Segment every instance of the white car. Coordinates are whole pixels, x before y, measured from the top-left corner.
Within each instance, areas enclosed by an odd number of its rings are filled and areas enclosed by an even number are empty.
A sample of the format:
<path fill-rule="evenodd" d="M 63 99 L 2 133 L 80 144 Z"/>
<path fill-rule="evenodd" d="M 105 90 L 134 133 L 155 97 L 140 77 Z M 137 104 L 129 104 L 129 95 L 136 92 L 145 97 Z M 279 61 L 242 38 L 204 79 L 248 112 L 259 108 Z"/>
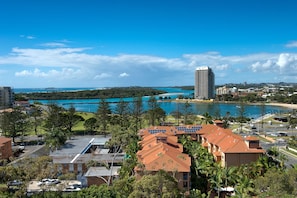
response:
<path fill-rule="evenodd" d="M 21 151 L 23 151 L 25 148 L 25 144 L 24 143 L 20 143 L 19 147 L 17 148 Z"/>

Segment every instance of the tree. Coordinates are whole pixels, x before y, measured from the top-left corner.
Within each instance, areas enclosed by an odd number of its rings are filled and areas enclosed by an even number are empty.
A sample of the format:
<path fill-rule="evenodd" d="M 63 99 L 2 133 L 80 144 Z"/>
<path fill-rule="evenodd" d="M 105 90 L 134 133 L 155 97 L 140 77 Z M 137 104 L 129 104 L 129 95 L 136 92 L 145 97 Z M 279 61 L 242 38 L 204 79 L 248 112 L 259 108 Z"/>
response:
<path fill-rule="evenodd" d="M 231 112 L 227 111 L 226 114 L 223 119 L 223 128 L 228 128 L 229 126 L 230 113 Z"/>
<path fill-rule="evenodd" d="M 86 121 L 85 119 L 84 126 L 87 131 L 94 132 L 96 130 L 97 126 L 97 119 L 93 117 L 90 118 L 89 117 Z"/>
<path fill-rule="evenodd" d="M 116 197 L 119 198 L 125 198 L 129 197 L 129 195 L 133 192 L 133 188 L 135 184 L 135 177 L 131 177 L 126 175 L 125 176 L 119 179 L 113 181 L 112 189 L 113 189 L 116 194 Z"/>
<path fill-rule="evenodd" d="M 148 197 L 178 197 L 180 193 L 178 189 L 177 183 L 173 177 L 169 176 L 166 172 L 160 170 L 157 174 L 153 175 L 144 175 L 140 180 L 136 181 L 134 186 L 133 191 L 129 196 L 129 198 Z"/>
<path fill-rule="evenodd" d="M 176 121 L 177 119 L 177 125 L 179 125 L 179 120 L 181 119 L 182 115 L 181 111 L 179 109 L 179 103 L 177 104 L 178 106 L 177 110 L 170 113 L 175 119 Z"/>
<path fill-rule="evenodd" d="M 209 124 L 213 124 L 212 116 L 207 112 L 206 112 L 201 116 L 203 116 L 202 121 L 202 123 Z"/>
<path fill-rule="evenodd" d="M 115 111 L 114 113 L 118 115 L 119 117 L 119 122 L 118 124 L 122 127 L 127 129 L 129 126 L 128 113 L 129 115 L 129 107 L 128 102 L 126 102 L 121 98 L 119 102 L 118 102 L 116 106 Z"/>
<path fill-rule="evenodd" d="M 211 189 L 215 189 L 217 191 L 218 197 L 220 197 L 220 193 L 221 189 L 223 186 L 223 169 L 217 165 L 217 166 L 213 168 L 214 172 L 215 173 L 211 174 L 209 182 L 210 182 L 210 187 Z"/>
<path fill-rule="evenodd" d="M 156 111 L 159 107 L 159 105 L 155 97 L 154 96 L 150 96 L 149 100 L 148 101 L 148 112 L 147 110 L 150 125 L 153 125 L 154 127 L 155 123 L 155 122 L 157 118 L 157 111 Z"/>
<path fill-rule="evenodd" d="M 237 196 L 238 194 L 238 197 L 249 197 L 249 193 L 250 194 L 254 192 L 254 184 L 253 180 L 246 175 L 242 173 L 238 175 L 237 185 L 235 185 L 235 191 Z"/>
<path fill-rule="evenodd" d="M 240 132 L 242 132 L 243 124 L 246 120 L 245 119 L 245 106 L 243 101 L 241 101 L 239 106 L 238 107 L 238 112 L 239 116 L 238 119 L 240 123 Z"/>
<path fill-rule="evenodd" d="M 111 198 L 115 197 L 115 192 L 112 190 L 113 189 L 105 184 L 103 184 L 99 186 L 93 185 L 87 188 L 85 188 L 78 192 L 76 196 L 75 197 L 93 198 L 95 197 L 98 198 Z"/>
<path fill-rule="evenodd" d="M 188 118 L 190 114 L 191 116 L 192 112 L 191 106 L 188 101 L 185 101 L 187 102 L 183 103 L 182 108 L 182 112 L 184 116 L 184 124 L 188 124 L 189 123 Z"/>
<path fill-rule="evenodd" d="M 52 103 L 54 104 L 49 104 L 47 107 L 47 114 L 45 119 L 45 123 L 44 126 L 47 132 L 49 132 L 53 130 L 58 129 L 63 130 L 65 125 L 65 116 L 63 116 L 63 111 L 64 113 L 65 109 L 61 107 L 56 104 Z"/>
<path fill-rule="evenodd" d="M 133 119 L 134 124 L 133 122 L 134 131 L 137 132 L 138 132 L 138 130 L 142 128 L 142 122 L 141 117 L 143 113 L 143 105 L 142 98 L 140 97 L 135 97 L 137 98 L 133 98 L 133 101 L 130 107 L 131 112 Z"/>
<path fill-rule="evenodd" d="M 69 136 L 70 137 L 71 137 L 73 125 L 74 127 L 78 122 L 83 121 L 84 121 L 84 118 L 81 116 L 76 114 L 76 110 L 74 106 L 72 104 L 71 106 L 63 115 L 63 116 L 65 120 L 65 124 L 64 122 L 66 130 Z"/>
<path fill-rule="evenodd" d="M 266 106 L 265 106 L 264 102 L 262 102 L 260 107 L 261 117 L 261 128 L 263 132 L 264 130 L 264 118 L 266 110 Z"/>
<path fill-rule="evenodd" d="M 110 120 L 111 109 L 110 108 L 109 104 L 106 100 L 105 98 L 101 98 L 99 104 L 97 111 L 96 117 L 97 116 L 98 125 L 99 127 L 102 126 L 103 133 L 106 134 L 108 124 Z"/>
<path fill-rule="evenodd" d="M 289 171 L 290 174 L 287 173 L 289 172 L 277 171 L 273 169 L 272 169 L 265 173 L 264 177 L 258 177 L 255 181 L 255 189 L 256 193 L 264 197 L 295 197 L 297 196 L 296 185 L 296 180 L 297 178 L 296 171 L 290 170 L 292 171 Z"/>
<path fill-rule="evenodd" d="M 42 110 L 40 106 L 35 104 L 32 108 L 32 113 L 30 114 L 33 119 L 33 121 L 32 121 L 34 129 L 35 135 L 38 135 L 38 130 L 37 130 L 40 125 L 41 125 L 43 119 L 42 116 Z"/>
<path fill-rule="evenodd" d="M 157 107 L 155 110 L 156 114 L 156 119 L 158 123 L 164 122 L 166 117 L 166 113 L 161 107 Z"/>
<path fill-rule="evenodd" d="M 67 137 L 63 131 L 60 130 L 62 129 L 56 128 L 55 128 L 50 131 L 51 132 L 46 133 L 45 140 L 46 143 L 51 150 L 57 149 L 64 145 L 67 139 Z"/>
<path fill-rule="evenodd" d="M 14 111 L 8 112 L 6 112 L 2 113 L 1 118 L 1 127 L 4 134 L 9 136 L 13 138 L 13 142 L 15 142 L 15 137 L 19 136 L 17 135 L 22 135 L 23 138 L 24 134 L 28 128 L 29 124 L 28 116 L 22 112 L 19 108 L 16 108 L 12 110 Z"/>
<path fill-rule="evenodd" d="M 52 149 L 60 148 L 66 142 L 67 138 L 67 133 L 65 129 L 66 118 L 64 114 L 65 109 L 61 107 L 60 107 L 56 104 L 52 104 L 48 105 L 47 113 L 44 126 L 46 131 L 45 139 L 46 145 Z"/>

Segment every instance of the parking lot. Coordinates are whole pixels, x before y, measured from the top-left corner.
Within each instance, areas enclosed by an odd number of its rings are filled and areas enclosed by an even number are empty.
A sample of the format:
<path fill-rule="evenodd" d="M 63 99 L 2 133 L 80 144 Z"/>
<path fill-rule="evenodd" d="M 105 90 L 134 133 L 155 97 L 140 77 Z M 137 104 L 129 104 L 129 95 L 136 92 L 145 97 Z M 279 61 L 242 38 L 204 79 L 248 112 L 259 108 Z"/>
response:
<path fill-rule="evenodd" d="M 46 191 L 52 191 L 71 192 L 80 191 L 82 187 L 82 185 L 80 181 L 76 180 L 62 180 L 46 178 L 39 181 L 30 181 L 27 187 L 27 194 L 30 195 L 41 192 Z"/>

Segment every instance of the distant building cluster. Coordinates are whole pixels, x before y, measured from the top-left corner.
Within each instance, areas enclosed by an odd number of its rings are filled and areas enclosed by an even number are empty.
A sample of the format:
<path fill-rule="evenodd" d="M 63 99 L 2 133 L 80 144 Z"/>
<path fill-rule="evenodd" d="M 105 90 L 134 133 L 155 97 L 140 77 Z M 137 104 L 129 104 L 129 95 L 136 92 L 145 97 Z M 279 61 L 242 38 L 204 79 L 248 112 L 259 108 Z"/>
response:
<path fill-rule="evenodd" d="M 277 86 L 272 84 L 268 84 L 262 87 L 252 87 L 244 89 L 235 87 L 231 87 L 223 86 L 216 88 L 216 96 L 228 95 L 232 95 L 233 97 L 237 96 L 238 97 L 243 97 L 253 93 L 260 97 L 264 98 L 264 99 L 268 97 L 274 96 L 275 94 L 285 90 L 286 89 L 293 88 L 293 86 Z M 290 96 L 292 95 L 297 94 L 297 92 L 293 92 L 291 93 L 290 93 L 286 96 Z"/>

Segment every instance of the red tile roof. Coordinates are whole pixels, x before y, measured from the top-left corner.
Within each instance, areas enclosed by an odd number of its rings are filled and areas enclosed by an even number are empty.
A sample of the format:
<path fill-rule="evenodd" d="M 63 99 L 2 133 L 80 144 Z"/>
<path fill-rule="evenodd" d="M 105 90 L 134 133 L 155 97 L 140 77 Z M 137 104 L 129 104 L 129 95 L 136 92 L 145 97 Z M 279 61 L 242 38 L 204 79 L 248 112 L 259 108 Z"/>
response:
<path fill-rule="evenodd" d="M 169 171 L 186 172 L 190 172 L 191 161 L 190 157 L 186 154 L 181 153 L 180 151 L 170 146 L 165 143 L 158 143 L 158 145 L 157 145 L 150 150 L 142 150 L 137 153 L 137 155 L 142 164 L 145 166 L 145 170 L 152 171 L 157 171 L 163 169 L 161 170 Z"/>
<path fill-rule="evenodd" d="M 143 138 L 141 142 L 142 148 L 137 154 L 140 161 L 145 165 L 145 169 L 155 171 L 153 170 L 163 169 L 169 171 L 174 171 L 186 172 L 190 169 L 191 161 L 189 156 L 183 153 L 183 148 L 181 144 L 177 143 L 177 139 L 176 135 L 181 134 L 196 134 L 201 136 L 203 140 L 203 147 L 210 145 L 215 149 L 213 155 L 220 156 L 224 153 L 264 153 L 264 150 L 260 148 L 249 148 L 249 141 L 257 141 L 257 138 L 249 136 L 245 138 L 239 135 L 235 134 L 229 129 L 225 129 L 212 124 L 205 124 L 203 125 L 174 126 L 155 126 L 140 130 L 140 133 Z"/>
<path fill-rule="evenodd" d="M 182 153 L 183 151 L 183 146 L 179 143 L 177 138 L 172 131 L 172 127 L 165 127 L 155 127 L 151 130 L 155 130 L 152 132 L 161 131 L 161 132 L 153 134 L 147 133 L 149 130 L 143 130 L 143 138 L 140 142 L 142 149 L 137 152 L 138 160 L 145 166 L 145 170 L 152 171 L 157 171 L 162 169 L 166 171 L 190 172 L 191 161 L 190 157 L 186 154 Z M 140 168 L 136 168 L 136 170 Z"/>

